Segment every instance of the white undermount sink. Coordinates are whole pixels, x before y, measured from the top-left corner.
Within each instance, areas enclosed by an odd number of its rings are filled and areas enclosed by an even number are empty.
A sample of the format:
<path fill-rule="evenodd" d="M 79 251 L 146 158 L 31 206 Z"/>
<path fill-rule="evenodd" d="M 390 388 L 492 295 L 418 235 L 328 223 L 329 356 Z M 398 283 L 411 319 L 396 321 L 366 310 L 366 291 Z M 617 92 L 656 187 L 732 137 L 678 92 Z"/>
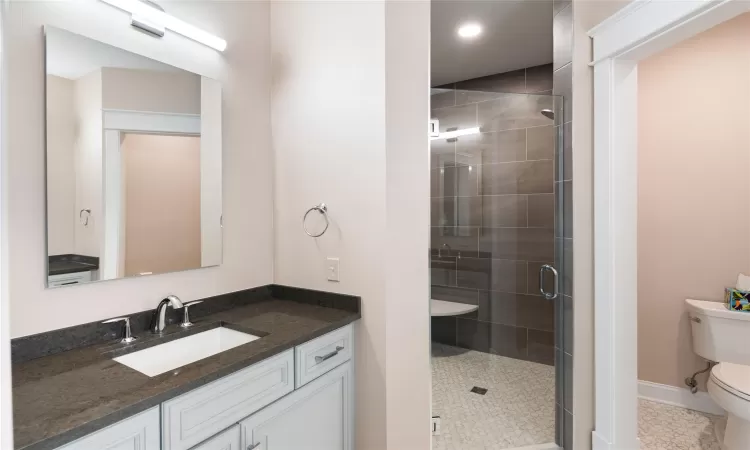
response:
<path fill-rule="evenodd" d="M 223 327 L 213 329 L 118 357 L 112 359 L 151 377 L 161 374 L 253 341 L 260 338 L 257 336 Z"/>

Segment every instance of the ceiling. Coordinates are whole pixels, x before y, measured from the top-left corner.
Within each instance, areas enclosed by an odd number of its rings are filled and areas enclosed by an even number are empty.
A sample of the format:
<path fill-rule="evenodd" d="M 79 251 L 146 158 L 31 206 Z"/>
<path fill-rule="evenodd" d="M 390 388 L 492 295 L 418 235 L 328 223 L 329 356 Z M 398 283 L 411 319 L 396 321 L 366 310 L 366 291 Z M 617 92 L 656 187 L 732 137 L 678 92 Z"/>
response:
<path fill-rule="evenodd" d="M 553 16 L 551 0 L 433 0 L 431 23 L 431 85 L 435 86 L 552 62 L 553 45 L 552 34 L 552 22 Z M 456 32 L 459 25 L 467 21 L 479 22 L 483 28 L 482 34 L 474 40 L 466 40 L 459 38 Z"/>
<path fill-rule="evenodd" d="M 183 72 L 181 69 L 85 37 L 56 28 L 49 27 L 45 28 L 46 41 L 46 66 L 48 74 L 74 80 L 103 67 L 125 68 L 174 72 Z"/>

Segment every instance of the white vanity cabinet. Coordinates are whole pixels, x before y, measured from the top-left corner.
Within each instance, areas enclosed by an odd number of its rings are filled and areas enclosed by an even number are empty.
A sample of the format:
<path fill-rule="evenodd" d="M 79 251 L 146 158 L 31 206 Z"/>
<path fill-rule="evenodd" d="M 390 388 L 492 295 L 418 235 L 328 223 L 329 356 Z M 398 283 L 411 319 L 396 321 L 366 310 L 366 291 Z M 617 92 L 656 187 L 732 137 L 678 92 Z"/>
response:
<path fill-rule="evenodd" d="M 160 450 L 160 430 L 159 407 L 157 406 L 79 439 L 58 449 L 59 450 Z"/>
<path fill-rule="evenodd" d="M 57 449 L 68 450 L 353 450 L 353 355 L 352 324 L 339 329 L 290 349 L 171 399 L 146 411 L 128 418 Z"/>
<path fill-rule="evenodd" d="M 48 288 L 87 283 L 93 280 L 92 271 L 85 271 L 83 272 L 78 272 L 65 274 L 53 275 L 48 275 Z"/>
<path fill-rule="evenodd" d="M 352 450 L 352 375 L 351 362 L 346 362 L 305 386 L 241 422 L 242 432 L 242 449 L 266 450 Z"/>
<path fill-rule="evenodd" d="M 193 448 L 192 450 L 239 450 L 243 448 L 240 445 L 240 425 L 234 425 L 234 426 L 203 443 Z"/>
<path fill-rule="evenodd" d="M 259 410 L 293 391 L 293 349 L 284 352 L 162 403 L 162 450 L 186 450 L 226 429 Z"/>

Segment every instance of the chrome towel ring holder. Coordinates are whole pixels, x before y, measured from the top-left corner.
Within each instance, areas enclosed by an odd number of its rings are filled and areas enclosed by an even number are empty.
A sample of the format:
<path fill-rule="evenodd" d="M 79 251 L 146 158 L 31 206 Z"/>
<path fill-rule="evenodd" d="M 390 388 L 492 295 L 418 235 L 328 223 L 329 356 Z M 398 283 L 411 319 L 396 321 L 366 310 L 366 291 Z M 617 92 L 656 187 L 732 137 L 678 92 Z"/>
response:
<path fill-rule="evenodd" d="M 321 203 L 309 209 L 308 209 L 303 218 L 303 228 L 305 232 L 308 236 L 316 238 L 322 236 L 327 230 L 330 224 L 327 212 L 327 206 L 325 203 Z M 321 233 L 317 234 L 313 234 L 307 229 L 306 224 L 306 220 L 308 215 L 314 211 L 319 212 L 324 218 L 326 223 L 325 227 Z"/>

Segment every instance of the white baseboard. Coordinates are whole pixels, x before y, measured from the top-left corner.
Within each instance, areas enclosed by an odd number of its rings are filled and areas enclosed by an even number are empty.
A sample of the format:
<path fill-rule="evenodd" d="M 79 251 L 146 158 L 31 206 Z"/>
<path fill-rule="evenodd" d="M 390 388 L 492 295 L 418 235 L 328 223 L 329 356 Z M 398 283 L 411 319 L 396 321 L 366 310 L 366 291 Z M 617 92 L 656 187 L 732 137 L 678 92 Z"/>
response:
<path fill-rule="evenodd" d="M 517 447 L 508 450 L 563 450 L 559 446 L 553 443 L 549 443 L 547 444 L 539 444 L 521 447 Z"/>
<path fill-rule="evenodd" d="M 592 450 L 610 450 L 611 447 L 608 441 L 601 436 L 595 429 L 592 433 Z"/>
<path fill-rule="evenodd" d="M 592 450 L 636 450 L 640 449 L 640 439 L 636 437 L 635 448 L 626 448 L 621 446 L 619 447 L 609 443 L 608 441 L 595 430 L 592 433 Z"/>
<path fill-rule="evenodd" d="M 724 411 L 713 401 L 707 392 L 699 391 L 694 395 L 688 389 L 644 381 L 639 381 L 638 386 L 639 397 L 645 399 L 657 402 L 715 415 L 723 415 Z"/>

